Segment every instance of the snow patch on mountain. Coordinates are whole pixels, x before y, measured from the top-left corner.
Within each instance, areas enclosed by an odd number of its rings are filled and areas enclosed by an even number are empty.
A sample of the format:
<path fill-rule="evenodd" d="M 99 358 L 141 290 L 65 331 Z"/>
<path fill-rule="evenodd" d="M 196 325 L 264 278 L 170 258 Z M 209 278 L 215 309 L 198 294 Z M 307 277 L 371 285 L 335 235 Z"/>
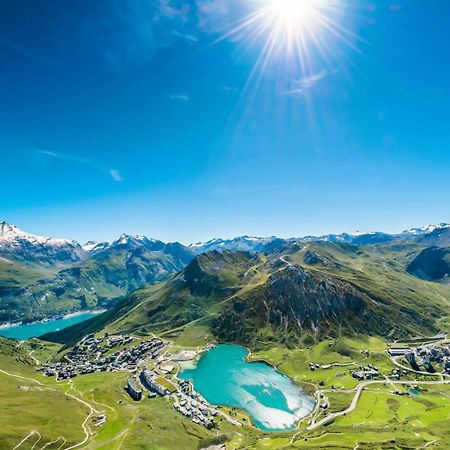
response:
<path fill-rule="evenodd" d="M 437 230 L 443 230 L 450 229 L 450 224 L 446 223 L 442 223 L 437 225 L 430 224 L 420 228 L 414 228 L 407 230 L 405 230 L 402 234 L 416 235 L 420 235 L 429 234 L 434 232 Z"/>
<path fill-rule="evenodd" d="M 275 237 L 265 237 L 243 236 L 242 236 L 231 239 L 222 239 L 218 238 L 212 239 L 206 242 L 201 242 L 194 244 L 192 244 L 188 247 L 198 254 L 216 250 L 228 250 L 251 251 L 261 251 L 264 247 L 264 246 L 278 238 Z"/>
<path fill-rule="evenodd" d="M 17 243 L 21 241 L 27 241 L 32 244 L 41 244 L 57 246 L 69 245 L 74 243 L 64 239 L 57 239 L 48 237 L 38 236 L 25 232 L 21 230 L 16 226 L 3 221 L 0 224 L 0 245 L 6 243 L 12 244 Z"/>

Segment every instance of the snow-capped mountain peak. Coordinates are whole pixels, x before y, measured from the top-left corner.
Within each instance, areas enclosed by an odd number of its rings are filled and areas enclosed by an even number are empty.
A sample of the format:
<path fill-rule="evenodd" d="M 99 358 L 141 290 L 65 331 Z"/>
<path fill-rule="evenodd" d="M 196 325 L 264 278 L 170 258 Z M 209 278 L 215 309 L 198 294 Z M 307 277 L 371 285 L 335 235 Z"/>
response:
<path fill-rule="evenodd" d="M 25 232 L 21 230 L 16 226 L 3 221 L 0 224 L 0 241 L 2 241 L 10 243 L 14 243 L 16 241 L 27 241 L 32 244 L 43 244 L 59 246 L 64 245 L 71 244 L 71 242 L 67 240 L 63 239 L 56 239 L 48 237 L 38 236 Z"/>
<path fill-rule="evenodd" d="M 88 241 L 87 243 L 82 246 L 83 250 L 90 253 L 96 253 L 101 251 L 104 250 L 110 246 L 110 242 L 104 242 Z"/>
<path fill-rule="evenodd" d="M 122 233 L 119 238 L 115 241 L 114 240 L 113 245 L 126 245 L 132 243 L 136 243 L 140 244 L 149 242 L 153 241 L 142 235 L 134 235 L 136 236 L 125 234 L 127 233 Z"/>
<path fill-rule="evenodd" d="M 234 237 L 233 239 L 225 239 L 215 238 L 205 242 L 199 242 L 195 244 L 191 244 L 189 247 L 198 254 L 216 250 L 230 250 L 253 251 L 261 251 L 265 245 L 273 241 L 276 237 L 267 237 L 265 238 L 261 237 L 247 236 Z"/>
<path fill-rule="evenodd" d="M 414 228 L 407 230 L 404 231 L 403 234 L 418 235 L 429 234 L 434 232 L 437 230 L 443 230 L 448 229 L 450 228 L 450 224 L 446 223 L 442 223 L 435 225 L 433 224 L 427 225 L 423 227 L 418 228 Z"/>
<path fill-rule="evenodd" d="M 95 241 L 88 241 L 82 246 L 83 250 L 87 251 L 88 252 L 92 251 L 99 243 Z"/>
<path fill-rule="evenodd" d="M 34 235 L 23 231 L 16 226 L 3 221 L 0 224 L 0 245 L 1 255 L 6 258 L 17 259 L 22 261 L 31 262 L 52 263 L 57 262 L 78 261 L 84 258 L 85 253 L 77 242 L 64 239 L 57 239 Z"/>

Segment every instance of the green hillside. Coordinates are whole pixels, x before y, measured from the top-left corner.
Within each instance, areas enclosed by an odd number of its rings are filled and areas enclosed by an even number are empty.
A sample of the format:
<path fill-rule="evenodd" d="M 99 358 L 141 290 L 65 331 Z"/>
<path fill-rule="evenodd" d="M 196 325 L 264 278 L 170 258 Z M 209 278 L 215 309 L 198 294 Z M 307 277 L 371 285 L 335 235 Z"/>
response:
<path fill-rule="evenodd" d="M 226 251 L 203 254 L 194 259 L 184 270 L 168 281 L 137 291 L 116 308 L 104 315 L 67 330 L 64 334 L 52 334 L 49 339 L 65 342 L 78 338 L 88 329 L 93 331 L 104 328 L 109 331 L 121 331 L 146 333 L 153 331 L 174 335 L 181 333 L 187 324 L 205 325 L 220 341 L 236 342 L 259 347 L 274 344 L 293 345 L 306 339 L 320 340 L 328 336 L 350 335 L 356 333 L 385 336 L 394 338 L 418 335 L 432 335 L 446 327 L 450 289 L 442 285 L 425 281 L 407 273 L 405 266 L 416 247 L 387 245 L 358 247 L 351 244 L 316 243 L 287 245 L 268 254 Z"/>
<path fill-rule="evenodd" d="M 169 244 L 156 251 L 150 251 L 143 246 L 131 249 L 125 247 L 113 248 L 85 260 L 69 267 L 37 268 L 29 267 L 21 263 L 2 260 L 0 267 L 0 289 L 4 290 L 0 298 L 0 322 L 42 318 L 97 307 L 111 307 L 131 292 L 142 287 L 164 279 L 182 269 L 192 258 L 191 253 L 183 247 L 176 244 Z"/>

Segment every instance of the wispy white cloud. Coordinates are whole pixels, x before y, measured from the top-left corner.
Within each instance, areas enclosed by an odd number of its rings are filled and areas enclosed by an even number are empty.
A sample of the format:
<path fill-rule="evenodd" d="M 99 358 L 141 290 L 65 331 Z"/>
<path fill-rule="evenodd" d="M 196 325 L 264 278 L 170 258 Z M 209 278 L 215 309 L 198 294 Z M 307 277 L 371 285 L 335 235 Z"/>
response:
<path fill-rule="evenodd" d="M 56 24 L 54 31 L 63 43 L 72 41 L 65 36 L 75 37 L 78 43 L 90 52 L 93 52 L 100 62 L 106 62 L 112 68 L 119 71 L 128 69 L 130 67 L 148 63 L 163 49 L 182 42 L 186 45 L 194 45 L 206 34 L 221 34 L 241 18 L 247 4 L 257 0 L 138 0 L 132 1 L 117 0 L 99 1 L 95 8 L 83 9 L 74 8 L 74 14 L 62 17 Z"/>
<path fill-rule="evenodd" d="M 195 0 L 138 0 L 134 1 L 109 0 L 97 2 L 95 8 L 78 9 L 71 15 L 61 19 L 57 24 L 56 32 L 61 36 L 61 42 L 65 42 L 64 37 L 68 34 L 75 37 L 79 43 L 98 57 L 100 62 L 106 62 L 112 68 L 119 71 L 125 70 L 134 66 L 145 64 L 152 60 L 160 50 L 181 41 L 191 45 L 198 41 L 194 24 L 195 8 Z"/>
<path fill-rule="evenodd" d="M 197 12 L 197 22 L 198 28 L 204 32 L 213 33 L 222 32 L 226 27 L 231 15 L 232 5 L 230 0 L 196 0 Z"/>
<path fill-rule="evenodd" d="M 107 174 L 116 182 L 120 182 L 124 180 L 119 170 L 106 168 L 105 166 L 95 161 L 72 155 L 65 154 L 47 150 L 36 150 L 35 153 L 40 155 L 54 159 L 63 161 L 69 164 L 77 164 L 86 166 L 99 171 L 103 173 Z"/>
<path fill-rule="evenodd" d="M 323 69 L 318 72 L 304 77 L 296 81 L 294 88 L 284 92 L 285 95 L 297 96 L 301 96 L 305 94 L 309 90 L 326 78 L 337 73 L 337 70 L 329 70 Z"/>
<path fill-rule="evenodd" d="M 228 85 L 225 85 L 223 88 L 223 89 L 226 93 L 235 94 L 239 93 L 239 89 L 237 87 Z"/>
<path fill-rule="evenodd" d="M 189 102 L 190 100 L 190 99 L 189 95 L 185 94 L 173 94 L 169 96 L 170 99 L 174 101 L 185 102 Z"/>
<path fill-rule="evenodd" d="M 119 182 L 123 181 L 122 175 L 121 174 L 119 170 L 114 169 L 110 169 L 110 171 L 109 172 L 114 181 Z"/>

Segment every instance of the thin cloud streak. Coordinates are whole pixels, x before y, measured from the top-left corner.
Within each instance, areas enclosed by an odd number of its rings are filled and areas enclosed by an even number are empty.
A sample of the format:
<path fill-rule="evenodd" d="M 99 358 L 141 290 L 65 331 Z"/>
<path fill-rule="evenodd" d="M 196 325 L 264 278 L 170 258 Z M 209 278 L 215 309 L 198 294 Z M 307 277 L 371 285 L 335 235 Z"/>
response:
<path fill-rule="evenodd" d="M 335 70 L 330 71 L 323 69 L 316 73 L 302 78 L 296 82 L 297 87 L 293 89 L 284 92 L 285 95 L 294 96 L 301 96 L 305 94 L 309 90 L 326 78 L 337 73 L 337 71 Z"/>
<path fill-rule="evenodd" d="M 28 58 L 30 58 L 36 61 L 44 64 L 55 65 L 55 62 L 48 59 L 42 57 L 36 53 L 31 51 L 24 47 L 16 44 L 1 37 L 0 38 L 0 45 L 8 48 Z"/>
<path fill-rule="evenodd" d="M 109 172 L 114 181 L 119 182 L 123 181 L 123 179 L 121 175 L 120 171 L 119 171 L 115 169 L 111 169 Z"/>
<path fill-rule="evenodd" d="M 169 96 L 169 98 L 170 100 L 182 102 L 188 102 L 190 101 L 190 97 L 186 94 L 173 94 Z"/>
<path fill-rule="evenodd" d="M 107 174 L 116 182 L 122 182 L 123 178 L 119 170 L 106 168 L 100 164 L 94 161 L 83 158 L 78 157 L 54 152 L 55 151 L 43 150 L 36 150 L 37 154 L 62 161 L 71 164 L 77 164 L 86 166 L 92 168 L 101 172 Z"/>

